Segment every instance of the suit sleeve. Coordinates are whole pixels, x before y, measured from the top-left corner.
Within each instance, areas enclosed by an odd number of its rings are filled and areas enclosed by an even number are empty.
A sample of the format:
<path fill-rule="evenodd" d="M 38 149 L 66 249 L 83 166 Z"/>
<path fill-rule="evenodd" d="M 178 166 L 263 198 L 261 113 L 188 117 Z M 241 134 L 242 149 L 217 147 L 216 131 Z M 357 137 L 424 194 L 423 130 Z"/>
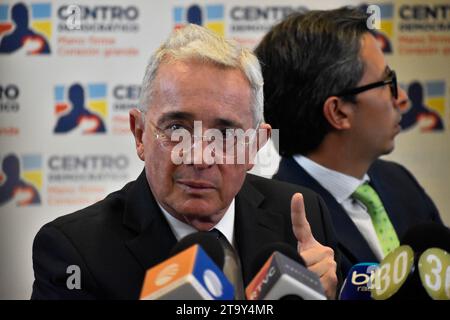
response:
<path fill-rule="evenodd" d="M 80 255 L 67 236 L 61 231 L 55 227 L 46 224 L 38 233 L 35 238 L 33 245 L 33 266 L 35 279 L 33 285 L 31 300 L 44 300 L 65 299 L 88 300 L 98 298 L 94 293 L 96 289 L 94 281 Z M 75 266 L 79 271 L 74 271 L 68 266 Z M 80 283 L 80 288 L 73 287 L 75 283 Z"/>

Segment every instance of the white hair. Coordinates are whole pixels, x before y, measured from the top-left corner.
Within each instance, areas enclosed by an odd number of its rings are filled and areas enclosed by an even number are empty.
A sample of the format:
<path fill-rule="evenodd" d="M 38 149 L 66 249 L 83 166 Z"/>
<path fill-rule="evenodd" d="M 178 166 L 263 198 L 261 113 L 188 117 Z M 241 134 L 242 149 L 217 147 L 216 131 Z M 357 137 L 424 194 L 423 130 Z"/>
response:
<path fill-rule="evenodd" d="M 150 58 L 143 81 L 142 86 L 139 104 L 140 111 L 145 115 L 152 102 L 154 86 L 154 82 L 159 66 L 163 60 L 168 59 L 179 61 L 186 61 L 192 59 L 196 59 L 226 67 L 239 69 L 244 73 L 250 84 L 252 93 L 252 101 L 254 124 L 256 125 L 263 122 L 263 81 L 260 64 L 256 56 L 249 50 L 242 47 L 234 41 L 226 39 L 211 31 L 203 27 L 193 24 L 189 24 L 183 28 L 174 31 L 166 41 L 156 51 Z"/>

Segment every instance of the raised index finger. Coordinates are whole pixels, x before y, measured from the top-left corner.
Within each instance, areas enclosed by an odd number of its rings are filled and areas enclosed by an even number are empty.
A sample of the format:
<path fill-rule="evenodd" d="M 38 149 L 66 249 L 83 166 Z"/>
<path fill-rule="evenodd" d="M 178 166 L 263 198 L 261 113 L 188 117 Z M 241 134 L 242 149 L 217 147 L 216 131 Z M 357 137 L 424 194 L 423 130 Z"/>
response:
<path fill-rule="evenodd" d="M 291 218 L 293 227 L 293 231 L 295 236 L 299 243 L 300 248 L 299 249 L 300 252 L 308 249 L 312 247 L 316 244 L 316 241 L 312 234 L 311 230 L 310 225 L 306 217 L 306 213 L 304 204 L 303 195 L 300 193 L 295 193 L 292 198 L 291 203 Z"/>

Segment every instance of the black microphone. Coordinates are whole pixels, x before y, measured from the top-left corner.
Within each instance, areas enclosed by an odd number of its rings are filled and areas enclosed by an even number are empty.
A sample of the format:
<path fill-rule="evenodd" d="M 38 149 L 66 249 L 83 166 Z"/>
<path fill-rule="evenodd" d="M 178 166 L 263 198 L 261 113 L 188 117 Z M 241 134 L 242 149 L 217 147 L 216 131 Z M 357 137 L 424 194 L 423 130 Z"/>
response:
<path fill-rule="evenodd" d="M 420 253 L 426 250 L 431 247 L 439 248 L 448 252 L 450 252 L 450 229 L 444 225 L 433 222 L 426 222 L 428 223 L 419 224 L 412 227 L 406 232 L 402 238 L 401 243 L 410 246 L 415 252 Z"/>
<path fill-rule="evenodd" d="M 223 269 L 225 256 L 224 249 L 219 240 L 212 234 L 208 232 L 201 232 L 203 231 L 190 234 L 186 236 L 176 243 L 170 252 L 169 256 L 173 256 L 182 251 L 196 244 L 200 245 L 207 254 L 220 269 Z"/>
<path fill-rule="evenodd" d="M 246 289 L 246 295 L 248 300 L 326 300 L 325 293 L 318 276 L 304 267 L 305 263 L 296 250 L 285 243 L 279 243 L 273 243 L 263 248 L 255 257 L 251 271 L 255 276 Z"/>
<path fill-rule="evenodd" d="M 408 230 L 402 238 L 401 245 L 386 256 L 380 264 L 375 276 L 374 283 L 375 285 L 372 291 L 372 298 L 378 300 L 392 299 L 393 300 L 425 300 L 436 299 L 450 300 L 450 257 L 448 253 L 450 248 L 450 229 L 443 225 L 435 223 L 424 223 L 413 227 Z"/>
<path fill-rule="evenodd" d="M 171 252 L 171 257 L 159 264 L 149 269 L 146 274 L 141 292 L 140 299 L 151 300 L 155 299 L 174 300 L 230 300 L 234 298 L 234 289 L 232 285 L 217 265 L 223 266 L 224 262 L 224 251 L 218 240 L 213 236 L 205 232 L 201 232 L 187 236 L 175 245 Z"/>

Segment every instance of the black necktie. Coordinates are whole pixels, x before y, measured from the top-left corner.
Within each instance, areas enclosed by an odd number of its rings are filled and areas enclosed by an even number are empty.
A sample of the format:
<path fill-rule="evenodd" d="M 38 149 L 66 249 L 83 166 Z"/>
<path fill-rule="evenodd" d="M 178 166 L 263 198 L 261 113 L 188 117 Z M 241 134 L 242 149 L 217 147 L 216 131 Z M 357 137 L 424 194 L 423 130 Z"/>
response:
<path fill-rule="evenodd" d="M 223 271 L 229 280 L 233 284 L 235 291 L 235 300 L 245 300 L 242 276 L 242 271 L 239 256 L 236 251 L 227 239 L 219 230 L 214 228 L 209 232 L 215 236 L 219 240 L 223 247 L 225 256 L 224 261 Z"/>

